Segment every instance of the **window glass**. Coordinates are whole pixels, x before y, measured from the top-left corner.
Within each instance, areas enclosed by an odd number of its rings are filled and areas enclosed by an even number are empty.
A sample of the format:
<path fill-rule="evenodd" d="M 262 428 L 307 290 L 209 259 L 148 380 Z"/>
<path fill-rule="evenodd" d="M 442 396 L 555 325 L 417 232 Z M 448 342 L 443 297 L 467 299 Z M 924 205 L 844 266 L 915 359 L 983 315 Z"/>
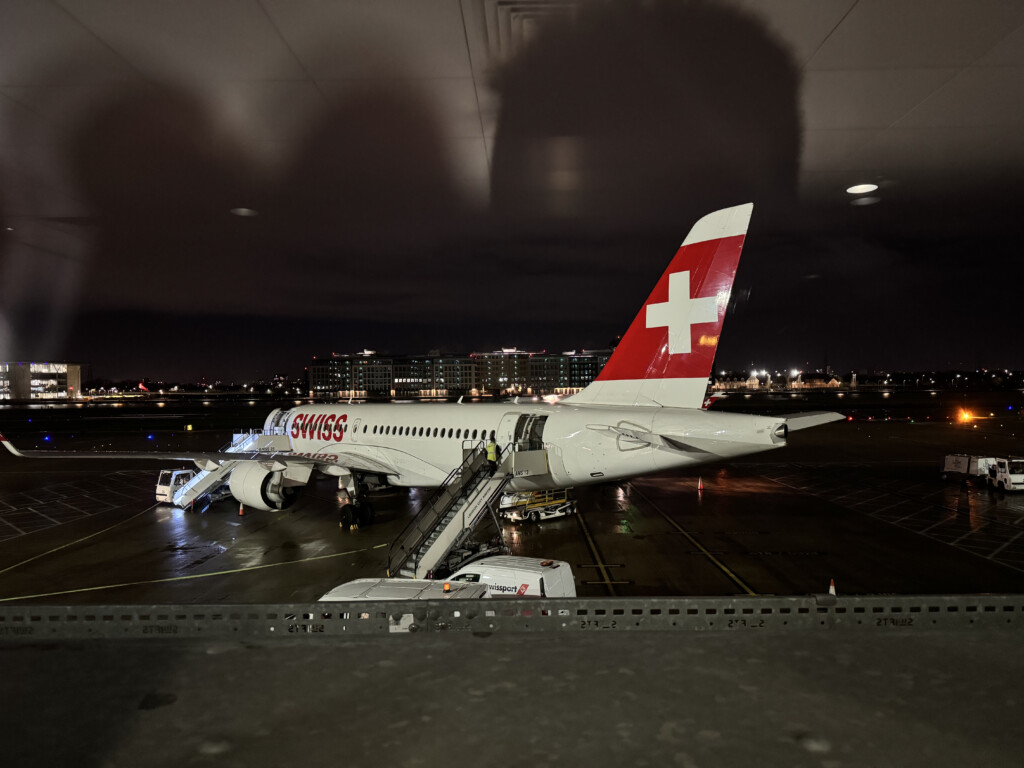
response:
<path fill-rule="evenodd" d="M 475 440 L 477 437 L 477 431 L 475 428 L 472 432 L 472 438 L 470 438 Z"/>
<path fill-rule="evenodd" d="M 448 436 L 450 439 L 453 435 L 454 430 L 451 428 L 449 428 L 448 431 Z"/>
<path fill-rule="evenodd" d="M 461 439 L 462 430 L 460 429 L 458 429 L 456 433 L 456 438 L 460 438 Z"/>

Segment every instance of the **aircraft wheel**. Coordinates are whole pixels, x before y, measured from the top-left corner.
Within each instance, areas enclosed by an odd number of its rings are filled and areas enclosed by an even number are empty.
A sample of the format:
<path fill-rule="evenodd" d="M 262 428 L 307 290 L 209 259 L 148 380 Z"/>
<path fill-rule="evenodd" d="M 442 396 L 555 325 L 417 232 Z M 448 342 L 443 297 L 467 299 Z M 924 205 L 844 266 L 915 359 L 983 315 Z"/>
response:
<path fill-rule="evenodd" d="M 529 515 L 529 520 L 534 523 L 539 522 L 540 517 L 538 511 L 532 511 Z"/>
<path fill-rule="evenodd" d="M 354 522 L 355 517 L 353 513 L 352 505 L 348 504 L 343 507 L 341 511 L 340 520 L 341 527 L 348 529 Z"/>

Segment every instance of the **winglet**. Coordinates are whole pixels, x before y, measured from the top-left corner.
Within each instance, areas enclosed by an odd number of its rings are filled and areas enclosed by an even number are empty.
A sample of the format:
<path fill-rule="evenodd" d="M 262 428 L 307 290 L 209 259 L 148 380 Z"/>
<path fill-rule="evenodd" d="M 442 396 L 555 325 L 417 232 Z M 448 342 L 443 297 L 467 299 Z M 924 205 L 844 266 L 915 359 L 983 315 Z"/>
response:
<path fill-rule="evenodd" d="M 21 458 L 25 458 L 23 454 L 19 451 L 0 433 L 0 441 L 7 449 L 10 453 L 17 457 Z"/>

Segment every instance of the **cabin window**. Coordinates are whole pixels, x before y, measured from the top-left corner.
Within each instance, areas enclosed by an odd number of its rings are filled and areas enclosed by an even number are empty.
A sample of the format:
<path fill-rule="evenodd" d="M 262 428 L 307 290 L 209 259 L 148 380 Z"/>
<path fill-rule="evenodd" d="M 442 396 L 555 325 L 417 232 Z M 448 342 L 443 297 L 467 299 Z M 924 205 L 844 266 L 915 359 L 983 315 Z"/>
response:
<path fill-rule="evenodd" d="M 373 430 L 373 434 L 377 434 L 378 427 L 376 426 L 378 425 L 374 425 Z"/>
<path fill-rule="evenodd" d="M 462 429 L 458 429 L 456 433 L 456 438 L 462 439 L 461 438 Z"/>
<path fill-rule="evenodd" d="M 474 429 L 472 433 L 472 438 L 470 438 L 476 440 L 478 434 L 476 429 Z"/>
<path fill-rule="evenodd" d="M 385 433 L 386 435 L 390 435 L 391 430 L 391 426 L 389 424 L 385 429 Z"/>
<path fill-rule="evenodd" d="M 448 431 L 448 438 L 452 438 L 454 430 L 451 428 L 449 428 Z"/>
<path fill-rule="evenodd" d="M 363 425 L 363 432 L 365 435 L 366 431 L 367 433 L 368 425 Z"/>
<path fill-rule="evenodd" d="M 421 437 L 422 437 L 424 432 L 424 428 L 423 427 L 419 427 L 418 436 Z"/>

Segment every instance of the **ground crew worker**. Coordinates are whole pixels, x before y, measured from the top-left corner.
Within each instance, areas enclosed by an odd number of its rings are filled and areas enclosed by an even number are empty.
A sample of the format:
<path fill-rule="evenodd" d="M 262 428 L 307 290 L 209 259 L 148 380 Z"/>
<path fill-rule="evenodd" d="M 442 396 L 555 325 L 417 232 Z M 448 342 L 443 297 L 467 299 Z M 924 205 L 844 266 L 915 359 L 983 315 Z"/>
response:
<path fill-rule="evenodd" d="M 497 468 L 498 449 L 493 437 L 493 436 L 488 439 L 486 446 L 487 461 L 490 465 L 491 473 L 493 475 Z"/>

